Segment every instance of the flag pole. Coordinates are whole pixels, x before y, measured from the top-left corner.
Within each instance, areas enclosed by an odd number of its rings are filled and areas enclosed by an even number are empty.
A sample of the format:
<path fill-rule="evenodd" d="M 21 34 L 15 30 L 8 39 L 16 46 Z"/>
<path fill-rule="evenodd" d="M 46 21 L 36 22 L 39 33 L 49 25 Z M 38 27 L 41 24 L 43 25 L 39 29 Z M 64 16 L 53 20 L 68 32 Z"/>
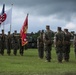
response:
<path fill-rule="evenodd" d="M 3 13 L 4 15 L 5 11 L 5 4 L 3 4 L 3 11 L 4 9 Z M 3 24 L 3 31 L 5 27 L 4 26 L 4 21 Z"/>
<path fill-rule="evenodd" d="M 4 29 L 4 21 L 3 23 L 3 31 Z"/>
<path fill-rule="evenodd" d="M 11 32 L 12 26 L 12 22 L 10 25 L 10 34 Z M 11 5 L 13 9 L 13 4 L 11 4 Z"/>

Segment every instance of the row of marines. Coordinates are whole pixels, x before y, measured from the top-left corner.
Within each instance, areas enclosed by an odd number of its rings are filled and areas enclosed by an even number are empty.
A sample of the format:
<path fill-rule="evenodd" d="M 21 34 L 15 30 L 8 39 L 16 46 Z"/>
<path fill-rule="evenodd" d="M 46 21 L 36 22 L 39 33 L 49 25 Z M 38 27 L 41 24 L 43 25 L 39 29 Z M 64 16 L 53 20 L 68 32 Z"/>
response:
<path fill-rule="evenodd" d="M 56 33 L 51 30 L 50 31 L 50 26 L 48 25 L 46 25 L 46 29 L 45 32 L 40 31 L 40 35 L 37 39 L 37 45 L 39 57 L 40 58 L 42 59 L 44 56 L 44 50 L 45 52 L 46 61 L 49 62 L 51 61 L 51 55 L 52 45 L 53 43 L 56 51 L 58 63 L 59 61 L 61 64 L 62 60 L 66 60 L 64 61 L 68 62 L 70 57 L 69 52 L 70 54 L 70 50 L 71 40 L 70 42 L 71 38 L 71 33 L 67 30 L 69 29 L 64 29 L 64 30 L 63 32 L 61 27 L 59 27 L 57 28 L 57 32 Z M 76 47 L 76 42 L 74 46 Z M 75 52 L 76 54 L 76 49 Z M 53 37 L 54 35 L 54 39 Z"/>
<path fill-rule="evenodd" d="M 4 30 L 2 30 L 2 34 L 0 36 L 0 54 L 3 55 L 4 55 L 4 51 L 6 47 L 7 51 L 7 54 L 10 55 L 11 53 L 11 48 L 13 48 L 13 54 L 16 55 L 17 55 L 17 50 L 20 49 L 20 54 L 23 55 L 24 48 L 25 47 L 21 45 L 21 40 L 20 36 L 17 35 L 17 31 L 13 31 L 15 32 L 11 35 L 9 30 L 8 32 L 8 35 L 5 35 Z"/>

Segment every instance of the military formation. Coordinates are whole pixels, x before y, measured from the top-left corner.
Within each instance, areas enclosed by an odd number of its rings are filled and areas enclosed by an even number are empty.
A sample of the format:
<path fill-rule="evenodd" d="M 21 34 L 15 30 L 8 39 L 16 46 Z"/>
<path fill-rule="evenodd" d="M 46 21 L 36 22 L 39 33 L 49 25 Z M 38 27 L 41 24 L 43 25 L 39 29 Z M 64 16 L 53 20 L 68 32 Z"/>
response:
<path fill-rule="evenodd" d="M 25 47 L 21 45 L 21 39 L 20 35 L 17 35 L 17 31 L 15 30 L 13 34 L 12 33 L 11 35 L 9 30 L 7 36 L 4 32 L 4 30 L 2 30 L 2 34 L 0 36 L 0 54 L 3 55 L 4 55 L 4 50 L 6 49 L 7 50 L 7 54 L 10 55 L 11 53 L 11 49 L 13 49 L 13 53 L 16 57 L 18 48 L 20 51 L 19 50 L 21 57 L 23 54 L 24 48 Z"/>
<path fill-rule="evenodd" d="M 61 61 L 64 61 L 69 62 L 70 56 L 70 49 L 71 43 L 70 39 L 71 41 L 71 36 L 72 36 L 70 32 L 69 33 L 68 29 L 61 30 L 63 29 L 61 27 L 57 27 L 57 32 L 55 32 L 51 30 L 49 25 L 46 25 L 46 29 L 45 32 L 40 31 L 40 34 L 38 38 L 37 39 L 37 45 L 39 58 L 43 58 L 44 56 L 44 52 L 45 54 L 46 62 L 51 62 L 51 57 L 52 59 L 51 52 L 53 45 L 54 45 L 56 51 L 57 57 L 58 62 L 61 63 L 63 62 Z M 74 38 L 74 45 L 75 51 L 74 49 L 75 52 L 75 56 L 76 54 L 76 35 Z"/>
<path fill-rule="evenodd" d="M 51 62 L 52 56 L 51 55 L 52 47 L 54 46 L 56 51 L 57 57 L 58 62 L 61 63 L 62 63 L 63 60 L 67 62 L 69 62 L 70 56 L 70 52 L 71 40 L 70 42 L 71 38 L 71 33 L 67 30 L 69 29 L 64 29 L 63 31 L 61 27 L 57 27 L 57 32 L 55 32 L 51 30 L 49 25 L 46 25 L 46 30 L 45 31 L 41 30 L 39 36 L 37 38 L 37 43 L 38 55 L 40 59 L 43 59 L 45 56 L 46 62 Z M 13 51 L 13 53 L 16 57 L 18 49 L 20 54 L 22 56 L 23 56 L 25 47 L 23 45 L 22 47 L 20 34 L 18 36 L 17 33 L 16 29 L 12 35 L 9 30 L 7 36 L 4 32 L 4 30 L 2 30 L 2 32 L 0 36 L 0 54 L 3 55 L 4 55 L 4 51 L 6 47 L 7 53 L 10 57 L 11 53 L 11 48 Z M 74 45 L 74 49 L 75 55 L 76 57 L 76 34 L 74 37 L 74 44 L 73 42 Z"/>

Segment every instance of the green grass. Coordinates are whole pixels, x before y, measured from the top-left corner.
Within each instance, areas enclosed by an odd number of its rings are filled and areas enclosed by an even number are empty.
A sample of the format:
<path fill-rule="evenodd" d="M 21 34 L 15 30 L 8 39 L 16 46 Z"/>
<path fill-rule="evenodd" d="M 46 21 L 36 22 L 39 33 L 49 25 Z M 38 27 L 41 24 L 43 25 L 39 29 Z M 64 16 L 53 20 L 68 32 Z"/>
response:
<path fill-rule="evenodd" d="M 58 63 L 55 50 L 53 47 L 52 54 L 52 58 L 51 62 L 45 62 L 45 57 L 44 59 L 40 59 L 38 58 L 38 54 L 37 49 L 29 49 L 24 51 L 24 55 L 22 56 L 21 57 L 18 50 L 18 52 L 17 56 L 14 56 L 12 51 L 11 56 L 8 56 L 6 52 L 6 49 L 4 55 L 5 56 L 0 55 L 0 75 L 76 75 L 76 61 L 74 53 L 74 49 L 72 48 L 71 47 L 70 57 L 70 61 L 68 62 Z"/>

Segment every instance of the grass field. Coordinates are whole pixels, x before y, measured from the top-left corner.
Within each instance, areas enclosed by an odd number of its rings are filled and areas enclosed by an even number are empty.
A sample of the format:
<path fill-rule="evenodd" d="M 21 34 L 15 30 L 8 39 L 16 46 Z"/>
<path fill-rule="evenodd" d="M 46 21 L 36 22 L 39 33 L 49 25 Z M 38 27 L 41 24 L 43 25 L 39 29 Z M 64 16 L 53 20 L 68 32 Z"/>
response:
<path fill-rule="evenodd" d="M 45 57 L 44 59 L 40 59 L 38 58 L 38 54 L 37 49 L 29 49 L 24 51 L 24 55 L 22 56 L 21 57 L 18 50 L 18 52 L 17 56 L 14 56 L 13 53 L 13 51 L 9 57 L 7 54 L 5 49 L 5 51 L 4 56 L 0 55 L 0 75 L 76 75 L 76 61 L 73 48 L 71 48 L 70 59 L 70 61 L 68 62 L 63 61 L 63 63 L 58 63 L 55 51 L 55 50 L 53 47 L 52 54 L 52 58 L 51 62 L 45 62 Z"/>

